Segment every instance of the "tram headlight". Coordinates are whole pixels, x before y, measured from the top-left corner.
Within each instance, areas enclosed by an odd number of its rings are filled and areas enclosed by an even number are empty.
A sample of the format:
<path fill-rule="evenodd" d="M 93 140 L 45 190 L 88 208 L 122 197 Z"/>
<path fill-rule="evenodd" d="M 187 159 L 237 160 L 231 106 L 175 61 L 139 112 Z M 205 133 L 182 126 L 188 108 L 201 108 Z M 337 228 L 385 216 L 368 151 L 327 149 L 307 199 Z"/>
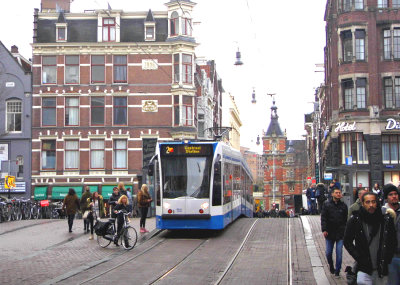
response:
<path fill-rule="evenodd" d="M 208 209 L 209 205 L 209 203 L 207 202 L 205 202 L 201 204 L 201 208 L 204 209 Z"/>
<path fill-rule="evenodd" d="M 171 205 L 169 203 L 165 202 L 164 201 L 163 206 L 165 209 L 169 209 Z"/>

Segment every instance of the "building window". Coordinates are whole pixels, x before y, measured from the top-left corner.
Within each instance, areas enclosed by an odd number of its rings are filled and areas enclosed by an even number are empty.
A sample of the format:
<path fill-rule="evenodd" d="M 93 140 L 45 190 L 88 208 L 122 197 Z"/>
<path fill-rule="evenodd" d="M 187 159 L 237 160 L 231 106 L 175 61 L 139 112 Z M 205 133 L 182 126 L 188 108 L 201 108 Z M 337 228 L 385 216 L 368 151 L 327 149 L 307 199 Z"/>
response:
<path fill-rule="evenodd" d="M 171 14 L 170 25 L 170 36 L 174 36 L 178 35 L 179 23 L 179 16 L 177 12 L 175 11 Z"/>
<path fill-rule="evenodd" d="M 344 80 L 342 84 L 344 92 L 344 108 L 345 110 L 349 110 L 353 109 L 353 81 L 351 80 Z"/>
<path fill-rule="evenodd" d="M 24 166 L 24 157 L 22 155 L 18 155 L 16 158 L 16 162 L 18 166 L 18 167 L 17 177 L 23 177 L 24 169 L 23 170 Z"/>
<path fill-rule="evenodd" d="M 342 8 L 344 12 L 348 12 L 351 11 L 352 5 L 352 0 L 342 0 Z"/>
<path fill-rule="evenodd" d="M 66 98 L 65 101 L 65 125 L 68 126 L 78 126 L 79 124 L 79 98 Z"/>
<path fill-rule="evenodd" d="M 205 136 L 205 118 L 204 114 L 198 114 L 198 136 L 204 138 Z"/>
<path fill-rule="evenodd" d="M 180 121 L 179 119 L 180 117 L 179 99 L 179 95 L 175 95 L 174 98 L 174 125 L 179 125 Z"/>
<path fill-rule="evenodd" d="M 388 0 L 377 0 L 377 8 L 388 8 Z"/>
<path fill-rule="evenodd" d="M 55 97 L 52 97 L 48 98 L 42 98 L 42 126 L 56 126 L 56 99 Z"/>
<path fill-rule="evenodd" d="M 91 83 L 104 83 L 105 81 L 105 57 L 102 55 L 92 55 L 91 58 Z"/>
<path fill-rule="evenodd" d="M 392 7 L 395 8 L 400 8 L 400 0 L 392 0 Z"/>
<path fill-rule="evenodd" d="M 91 140 L 90 143 L 90 168 L 93 169 L 104 169 L 104 151 L 105 153 L 104 144 L 104 140 Z"/>
<path fill-rule="evenodd" d="M 388 30 L 384 30 L 383 33 L 384 43 L 383 41 L 384 49 L 383 47 L 384 53 L 384 59 L 389 60 L 391 59 L 391 30 L 387 29 Z"/>
<path fill-rule="evenodd" d="M 56 30 L 57 36 L 56 34 L 57 42 L 65 42 L 66 40 L 66 27 L 64 26 L 62 27 L 57 27 Z"/>
<path fill-rule="evenodd" d="M 56 140 L 43 140 L 42 143 L 42 169 L 47 170 L 45 169 L 49 169 L 54 170 L 56 165 Z"/>
<path fill-rule="evenodd" d="M 385 164 L 399 164 L 399 155 L 400 139 L 399 135 L 382 135 L 382 162 Z"/>
<path fill-rule="evenodd" d="M 180 55 L 178 54 L 174 54 L 174 81 L 175 83 L 179 83 L 180 79 L 180 71 L 179 73 L 180 65 Z"/>
<path fill-rule="evenodd" d="M 110 42 L 115 41 L 116 35 L 116 30 L 115 19 L 113 18 L 103 18 L 103 41 Z"/>
<path fill-rule="evenodd" d="M 45 84 L 55 84 L 56 82 L 57 65 L 56 60 L 56 56 L 43 56 L 42 59 L 42 83 Z"/>
<path fill-rule="evenodd" d="M 113 168 L 116 169 L 126 169 L 127 167 L 127 141 L 125 140 L 114 140 L 114 145 L 113 152 L 114 150 L 113 161 Z"/>
<path fill-rule="evenodd" d="M 148 41 L 154 41 L 155 39 L 155 26 L 153 25 L 145 25 L 145 40 Z"/>
<path fill-rule="evenodd" d="M 192 56 L 190 55 L 184 54 L 183 53 L 182 58 L 183 66 L 182 64 L 183 79 L 183 83 L 192 83 Z"/>
<path fill-rule="evenodd" d="M 114 97 L 114 104 L 113 108 L 114 114 L 114 125 L 127 125 L 127 97 Z"/>
<path fill-rule="evenodd" d="M 9 132 L 21 132 L 22 124 L 22 101 L 20 100 L 10 100 L 6 101 L 6 131 Z"/>
<path fill-rule="evenodd" d="M 364 138 L 362 133 L 349 133 L 347 134 L 341 134 L 340 136 L 341 146 L 342 164 L 346 164 L 346 158 L 351 156 L 354 164 L 368 164 L 368 155 Z"/>
<path fill-rule="evenodd" d="M 356 53 L 356 60 L 360 61 L 364 61 L 365 59 L 365 31 L 363 30 L 356 30 L 355 33 L 355 39 L 356 47 L 355 45 Z"/>
<path fill-rule="evenodd" d="M 79 167 L 79 141 L 77 140 L 66 140 L 65 143 L 65 169 L 78 169 Z"/>
<path fill-rule="evenodd" d="M 344 31 L 346 32 L 342 32 L 341 36 L 342 40 L 343 60 L 345 62 L 351 62 L 352 60 L 353 55 L 352 36 L 352 32 L 350 31 Z"/>
<path fill-rule="evenodd" d="M 360 109 L 365 109 L 366 107 L 366 79 L 364 78 L 358 78 L 356 81 L 356 88 L 357 104 L 357 108 Z"/>
<path fill-rule="evenodd" d="M 394 82 L 394 87 L 393 84 L 393 79 L 391 78 L 384 78 L 384 86 L 385 106 L 387 108 L 400 108 L 400 77 L 395 77 Z"/>
<path fill-rule="evenodd" d="M 66 98 L 65 101 L 65 125 L 68 126 L 78 126 L 79 124 L 79 98 Z"/>
<path fill-rule="evenodd" d="M 65 56 L 65 83 L 68 84 L 78 84 L 79 82 L 79 56 L 73 55 L 69 56 Z"/>
<path fill-rule="evenodd" d="M 126 55 L 115 55 L 114 58 L 114 83 L 127 83 L 127 59 Z"/>
<path fill-rule="evenodd" d="M 393 55 L 394 59 L 400 59 L 400 29 L 394 29 L 393 32 Z"/>
<path fill-rule="evenodd" d="M 105 106 L 104 97 L 91 97 L 91 125 L 104 125 Z"/>
<path fill-rule="evenodd" d="M 363 10 L 364 8 L 364 0 L 355 0 L 355 9 L 358 10 Z"/>
<path fill-rule="evenodd" d="M 182 96 L 182 125 L 188 126 L 192 126 L 193 124 L 193 114 L 192 109 L 193 111 L 192 102 L 192 97 L 190 96 Z"/>
<path fill-rule="evenodd" d="M 182 35 L 184 35 L 191 36 L 192 34 L 191 19 L 189 18 L 182 18 Z"/>

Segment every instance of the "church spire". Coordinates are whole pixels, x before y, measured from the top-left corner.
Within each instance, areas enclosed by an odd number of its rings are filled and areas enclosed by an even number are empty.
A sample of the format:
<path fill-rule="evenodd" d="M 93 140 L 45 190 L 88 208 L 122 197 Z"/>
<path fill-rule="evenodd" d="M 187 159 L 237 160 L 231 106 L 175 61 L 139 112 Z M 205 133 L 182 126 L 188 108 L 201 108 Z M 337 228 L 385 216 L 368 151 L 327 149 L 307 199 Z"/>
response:
<path fill-rule="evenodd" d="M 271 120 L 270 124 L 266 133 L 266 136 L 283 136 L 283 132 L 281 130 L 278 120 L 279 117 L 277 113 L 277 107 L 275 104 L 275 99 L 273 96 L 273 104 L 271 107 Z"/>

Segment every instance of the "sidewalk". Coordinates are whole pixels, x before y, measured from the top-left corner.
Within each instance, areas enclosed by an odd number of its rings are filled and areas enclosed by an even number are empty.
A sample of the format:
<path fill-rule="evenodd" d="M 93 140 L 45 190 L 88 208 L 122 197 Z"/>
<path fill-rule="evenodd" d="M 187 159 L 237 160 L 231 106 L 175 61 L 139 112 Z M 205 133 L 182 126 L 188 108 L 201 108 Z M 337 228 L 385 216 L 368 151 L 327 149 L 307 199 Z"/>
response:
<path fill-rule="evenodd" d="M 321 229 L 320 215 L 309 215 L 301 216 L 301 219 L 306 219 L 310 225 L 312 236 L 318 256 L 309 251 L 310 257 L 318 259 L 319 258 L 325 273 L 327 279 L 330 285 L 336 285 L 334 284 L 347 285 L 345 271 L 346 266 L 353 266 L 354 260 L 349 254 L 345 248 L 343 248 L 343 256 L 342 267 L 339 279 L 336 279 L 333 274 L 331 274 L 329 270 L 329 266 L 326 259 L 325 252 L 326 245 L 325 244 L 325 239 L 322 234 Z M 333 259 L 335 264 L 335 248 L 334 250 Z M 303 227 L 306 233 L 306 230 L 303 222 Z M 314 273 L 315 275 L 315 268 Z"/>

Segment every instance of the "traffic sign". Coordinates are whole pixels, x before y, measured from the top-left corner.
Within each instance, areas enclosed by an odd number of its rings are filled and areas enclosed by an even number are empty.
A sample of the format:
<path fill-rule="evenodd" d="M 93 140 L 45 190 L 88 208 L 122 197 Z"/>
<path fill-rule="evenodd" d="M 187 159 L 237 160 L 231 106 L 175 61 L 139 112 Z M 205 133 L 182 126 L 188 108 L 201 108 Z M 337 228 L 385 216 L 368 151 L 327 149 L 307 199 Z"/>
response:
<path fill-rule="evenodd" d="M 353 164 L 352 157 L 353 156 L 347 156 L 345 159 L 346 165 L 352 165 Z"/>
<path fill-rule="evenodd" d="M 11 189 L 16 187 L 15 182 L 15 176 L 5 176 L 5 188 L 7 189 Z"/>

